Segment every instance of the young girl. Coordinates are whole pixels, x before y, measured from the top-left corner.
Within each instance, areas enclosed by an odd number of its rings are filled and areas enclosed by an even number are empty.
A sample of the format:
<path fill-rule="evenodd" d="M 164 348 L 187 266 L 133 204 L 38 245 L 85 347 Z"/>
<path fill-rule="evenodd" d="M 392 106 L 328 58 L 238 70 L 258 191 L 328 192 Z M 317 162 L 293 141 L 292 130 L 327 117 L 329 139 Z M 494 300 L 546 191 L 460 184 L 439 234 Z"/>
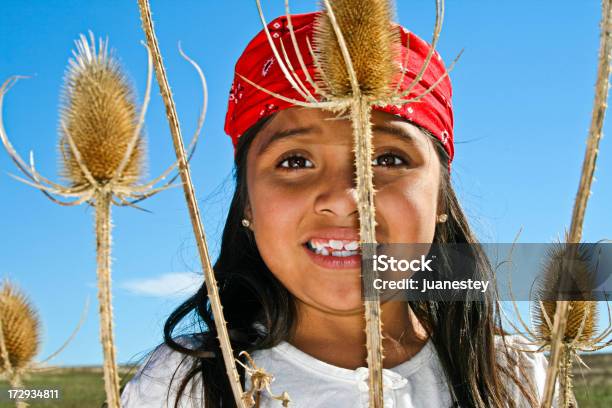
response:
<path fill-rule="evenodd" d="M 253 39 L 238 62 L 226 120 L 226 130 L 235 144 L 236 187 L 222 238 L 221 252 L 214 267 L 234 352 L 247 351 L 253 358 L 253 364 L 275 377 L 268 391 L 257 395 L 261 407 L 277 407 L 283 403 L 273 397 L 288 392 L 293 407 L 368 407 L 368 387 L 359 245 L 351 121 L 322 110 L 297 107 L 248 84 L 243 77 L 288 98 L 300 98 L 285 79 L 263 31 Z M 385 407 L 537 407 L 545 376 L 545 360 L 541 354 L 518 352 L 512 348 L 519 340 L 503 336 L 494 298 L 490 295 L 478 302 L 389 301 L 382 304 L 384 358 L 383 380 Z M 378 243 L 476 243 L 475 239 L 452 188 L 450 166 L 453 156 L 453 123 L 450 82 L 446 77 L 433 91 L 416 104 L 376 107 L 373 114 L 377 236 Z M 165 344 L 157 348 L 122 393 L 124 407 L 235 407 L 217 339 L 213 318 L 204 286 L 170 315 L 165 326 Z M 425 61 L 429 45 L 400 26 L 404 80 L 399 89 L 406 89 Z M 294 68 L 300 66 L 292 47 L 285 16 L 269 23 L 270 35 L 276 43 L 283 41 Z M 312 37 L 315 13 L 291 16 L 300 49 Z M 422 92 L 446 72 L 441 59 L 436 52 L 414 93 Z M 493 275 L 485 256 L 474 246 L 474 279 L 488 279 Z M 177 336 L 175 330 L 186 317 L 195 315 L 197 332 Z M 313 76 L 315 63 L 305 47 L 304 62 Z M 249 374 L 239 366 L 246 391 L 250 388 Z"/>

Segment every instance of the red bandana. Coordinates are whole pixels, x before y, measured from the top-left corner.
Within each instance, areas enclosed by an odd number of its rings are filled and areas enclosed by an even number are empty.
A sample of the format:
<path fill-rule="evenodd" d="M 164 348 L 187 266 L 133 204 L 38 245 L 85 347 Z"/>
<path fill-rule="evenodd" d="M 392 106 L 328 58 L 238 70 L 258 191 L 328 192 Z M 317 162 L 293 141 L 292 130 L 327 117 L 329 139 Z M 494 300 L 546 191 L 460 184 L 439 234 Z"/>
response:
<path fill-rule="evenodd" d="M 254 87 L 238 76 L 240 74 L 251 81 L 268 90 L 288 98 L 305 101 L 286 79 L 274 55 L 263 29 L 249 44 L 237 62 L 235 69 L 236 75 L 230 92 L 228 109 L 225 124 L 225 132 L 230 136 L 235 148 L 241 135 L 261 119 L 281 110 L 295 106 Z M 374 109 L 397 115 L 430 131 L 443 145 L 449 156 L 449 166 L 454 154 L 453 137 L 453 114 L 451 101 L 452 89 L 448 75 L 428 94 L 419 101 L 398 106 L 375 106 Z M 406 90 L 421 69 L 430 47 L 427 43 L 398 25 L 401 35 L 402 50 L 397 62 L 405 72 L 404 79 L 399 92 Z M 313 95 L 317 96 L 305 77 L 294 49 L 290 34 L 286 17 L 282 16 L 269 23 L 268 29 L 282 57 L 281 41 L 296 73 Z M 308 41 L 312 42 L 314 23 L 317 12 L 292 16 L 291 20 L 299 48 L 305 64 L 312 78 L 316 78 L 316 71 L 312 57 L 308 47 Z M 446 71 L 440 55 L 435 51 L 428 67 L 422 78 L 405 99 L 413 98 L 421 94 L 438 80 Z"/>

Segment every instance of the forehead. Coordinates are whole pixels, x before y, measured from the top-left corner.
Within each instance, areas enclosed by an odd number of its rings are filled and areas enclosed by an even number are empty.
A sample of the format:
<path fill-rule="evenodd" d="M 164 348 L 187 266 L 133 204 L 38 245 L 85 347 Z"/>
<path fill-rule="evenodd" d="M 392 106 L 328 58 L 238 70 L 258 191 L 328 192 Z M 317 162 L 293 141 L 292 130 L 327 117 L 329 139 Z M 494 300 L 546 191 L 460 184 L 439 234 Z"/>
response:
<path fill-rule="evenodd" d="M 273 116 L 258 133 L 254 141 L 252 150 L 259 152 L 264 150 L 271 144 L 283 140 L 288 140 L 294 137 L 308 138 L 308 142 L 331 144 L 340 144 L 353 145 L 352 124 L 347 113 L 339 115 L 319 109 L 295 107 L 280 111 Z M 430 138 L 416 126 L 394 115 L 378 111 L 373 111 L 371 119 L 374 133 L 374 140 L 389 137 L 399 138 L 411 143 L 418 147 L 425 149 L 432 146 Z"/>

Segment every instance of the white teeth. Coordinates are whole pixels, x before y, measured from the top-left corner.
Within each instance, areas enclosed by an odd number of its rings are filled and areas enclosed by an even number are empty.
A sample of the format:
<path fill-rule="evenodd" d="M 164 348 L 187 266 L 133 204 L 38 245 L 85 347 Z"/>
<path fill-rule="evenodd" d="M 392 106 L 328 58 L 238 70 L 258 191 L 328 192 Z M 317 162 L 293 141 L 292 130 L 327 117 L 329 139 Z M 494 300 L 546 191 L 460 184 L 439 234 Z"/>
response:
<path fill-rule="evenodd" d="M 354 241 L 344 242 L 341 240 L 329 240 L 328 242 L 322 241 L 316 241 L 312 240 L 308 242 L 308 247 L 315 253 L 327 256 L 331 255 L 332 256 L 342 257 L 355 255 L 358 253 L 359 243 L 358 241 Z"/>
<path fill-rule="evenodd" d="M 329 242 L 329 246 L 332 246 L 330 247 L 337 250 L 341 250 L 344 246 L 343 242 L 338 240 L 330 240 Z"/>
<path fill-rule="evenodd" d="M 324 247 L 322 246 L 318 246 L 314 248 L 314 253 L 322 255 L 327 256 L 329 255 L 329 251 Z"/>
<path fill-rule="evenodd" d="M 353 251 L 358 249 L 359 245 L 357 241 L 353 241 L 349 243 L 344 245 L 344 248 L 349 251 Z"/>
<path fill-rule="evenodd" d="M 357 251 L 333 251 L 332 254 L 332 256 L 339 257 L 349 257 L 347 256 L 357 255 Z"/>

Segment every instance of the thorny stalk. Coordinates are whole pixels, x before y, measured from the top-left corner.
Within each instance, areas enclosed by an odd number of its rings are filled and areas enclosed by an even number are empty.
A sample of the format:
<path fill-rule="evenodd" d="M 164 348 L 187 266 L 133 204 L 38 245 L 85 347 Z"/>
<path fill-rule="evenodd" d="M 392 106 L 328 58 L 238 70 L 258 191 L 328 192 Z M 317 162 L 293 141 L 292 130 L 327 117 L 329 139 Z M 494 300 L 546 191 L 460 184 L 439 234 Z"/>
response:
<path fill-rule="evenodd" d="M 559 407 L 570 407 L 575 406 L 575 399 L 573 394 L 572 377 L 572 362 L 573 352 L 570 345 L 563 345 L 564 349 L 561 358 L 559 372 L 560 386 L 562 391 L 559 396 L 560 402 Z"/>
<path fill-rule="evenodd" d="M 357 182 L 358 206 L 360 222 L 360 241 L 367 243 L 362 247 L 364 259 L 373 259 L 376 251 L 375 217 L 373 175 L 371 164 L 372 144 L 371 107 L 364 99 L 357 99 L 351 109 L 352 121 L 354 128 L 355 160 L 357 175 Z M 383 408 L 382 368 L 383 352 L 382 335 L 381 308 L 378 291 L 374 290 L 367 290 L 372 287 L 367 283 L 374 282 L 377 278 L 377 272 L 369 266 L 362 269 L 365 298 L 365 311 L 367 360 L 369 371 L 370 407 Z"/>
<path fill-rule="evenodd" d="M 375 253 L 376 242 L 373 173 L 371 163 L 371 158 L 373 153 L 372 140 L 371 107 L 370 103 L 362 93 L 358 81 L 344 36 L 335 16 L 330 0 L 324 0 L 329 19 L 335 33 L 337 42 L 342 54 L 352 89 L 350 112 L 353 129 L 354 157 L 355 157 L 357 202 L 360 228 L 360 242 L 367 244 L 361 247 L 364 252 L 373 252 L 362 254 L 363 259 L 372 259 Z M 377 274 L 372 268 L 362 268 L 362 282 L 365 287 L 366 298 L 364 302 L 364 316 L 365 322 L 369 391 L 369 406 L 373 408 L 380 408 L 384 407 L 382 371 L 383 350 L 382 335 L 381 308 L 378 291 L 366 290 L 370 287 L 369 282 L 374 282 Z"/>
<path fill-rule="evenodd" d="M 324 0 L 327 13 L 335 34 L 338 46 L 341 52 L 352 89 L 350 111 L 351 120 L 353 127 L 354 150 L 355 156 L 357 201 L 360 227 L 360 241 L 367 244 L 362 247 L 363 252 L 362 259 L 371 259 L 376 253 L 376 229 L 373 174 L 371 162 L 373 151 L 371 112 L 374 101 L 362 94 L 353 63 L 343 32 L 336 19 L 332 5 L 330 0 Z M 383 349 L 383 342 L 380 299 L 377 291 L 371 289 L 369 283 L 374 281 L 377 277 L 377 272 L 368 266 L 362 269 L 365 298 L 364 302 L 367 357 L 367 361 L 369 372 L 369 406 L 373 408 L 382 408 L 384 404 L 382 373 Z M 401 93 L 400 99 L 408 96 L 409 92 L 428 66 L 440 33 L 443 9 L 439 1 L 436 1 L 436 24 L 432 46 L 418 75 L 407 91 Z"/>
<path fill-rule="evenodd" d="M 148 0 L 138 0 L 143 29 L 154 59 L 154 66 L 157 80 L 164 103 L 172 137 L 185 196 L 203 269 L 208 295 L 215 320 L 215 324 L 226 369 L 236 404 L 240 408 L 246 408 L 242 398 L 243 392 L 234 357 L 224 317 L 216 280 L 210 259 L 204 228 L 201 221 L 200 213 L 192 181 L 175 106 L 168 82 L 158 42 L 154 30 L 150 6 Z"/>
<path fill-rule="evenodd" d="M 582 236 L 582 228 L 587 202 L 591 192 L 591 187 L 598 150 L 598 146 L 602 136 L 602 130 L 607 104 L 610 70 L 610 62 L 612 55 L 612 37 L 610 31 L 612 24 L 612 0 L 602 0 L 602 13 L 598 70 L 595 88 L 595 96 L 590 128 L 587 140 L 587 144 L 576 201 L 573 210 L 568 243 L 578 243 Z M 542 403 L 542 407 L 549 408 L 552 403 L 555 385 L 561 358 L 563 336 L 567 322 L 567 316 L 569 305 L 569 301 L 558 301 L 553 322 L 551 348 Z"/>
<path fill-rule="evenodd" d="M 120 397 L 119 378 L 113 329 L 113 319 L 111 283 L 111 195 L 107 192 L 100 192 L 95 199 L 95 224 L 97 255 L 97 270 L 100 325 L 100 337 L 103 350 L 104 374 L 104 383 L 108 406 L 114 408 L 120 408 Z"/>

